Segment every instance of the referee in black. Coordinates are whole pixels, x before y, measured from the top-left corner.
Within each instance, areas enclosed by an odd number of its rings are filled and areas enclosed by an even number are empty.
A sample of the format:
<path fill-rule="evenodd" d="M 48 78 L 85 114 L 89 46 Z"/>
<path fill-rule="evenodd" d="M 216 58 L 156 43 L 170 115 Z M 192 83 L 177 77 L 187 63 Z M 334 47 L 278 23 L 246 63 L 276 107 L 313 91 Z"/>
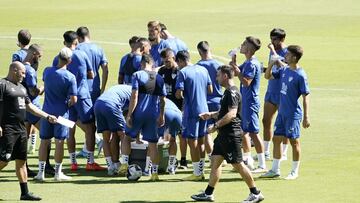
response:
<path fill-rule="evenodd" d="M 28 191 L 27 182 L 27 172 L 25 164 L 27 159 L 27 137 L 25 125 L 24 123 L 27 111 L 39 117 L 46 118 L 52 123 L 56 123 L 56 117 L 48 114 L 34 106 L 27 95 L 26 90 L 21 84 L 21 83 L 25 76 L 25 66 L 19 62 L 14 62 L 10 64 L 8 75 L 6 78 L 0 79 L 0 171 L 7 165 L 10 160 L 15 160 L 16 168 L 16 174 L 20 183 L 21 193 L 20 200 L 27 200 L 38 201 L 42 199 L 34 195 Z"/>
<path fill-rule="evenodd" d="M 205 120 L 212 118 L 217 120 L 213 126 L 209 126 L 208 131 L 210 133 L 218 131 L 218 135 L 214 141 L 214 146 L 211 158 L 211 172 L 208 185 L 205 191 L 199 194 L 192 195 L 191 198 L 197 201 L 214 201 L 214 197 L 213 193 L 215 185 L 218 183 L 221 173 L 221 165 L 224 159 L 229 163 L 238 171 L 250 190 L 248 198 L 243 201 L 247 203 L 254 202 L 260 202 L 265 198 L 260 191 L 256 188 L 254 180 L 249 170 L 243 162 L 241 149 L 242 135 L 243 132 L 241 128 L 241 95 L 233 80 L 234 73 L 231 67 L 225 65 L 219 67 L 217 74 L 217 80 L 221 86 L 226 89 L 220 102 L 221 107 L 219 111 L 200 114 L 199 117 Z"/>

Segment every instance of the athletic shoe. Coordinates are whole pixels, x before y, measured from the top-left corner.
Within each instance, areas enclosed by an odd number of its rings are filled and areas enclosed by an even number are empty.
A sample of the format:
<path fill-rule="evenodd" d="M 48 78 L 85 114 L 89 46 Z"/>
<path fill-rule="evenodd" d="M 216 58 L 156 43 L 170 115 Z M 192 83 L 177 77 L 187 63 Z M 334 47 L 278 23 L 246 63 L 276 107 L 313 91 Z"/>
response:
<path fill-rule="evenodd" d="M 297 173 L 293 171 L 291 171 L 286 178 L 283 179 L 288 180 L 294 180 L 298 178 L 298 173 Z"/>
<path fill-rule="evenodd" d="M 72 163 L 71 166 L 71 171 L 75 172 L 76 171 L 78 170 L 78 164 L 76 163 Z"/>
<path fill-rule="evenodd" d="M 45 169 L 45 174 L 49 175 L 53 177 L 55 176 L 55 169 L 50 165 L 46 164 Z"/>
<path fill-rule="evenodd" d="M 257 194 L 250 193 L 249 196 L 241 203 L 256 203 L 260 202 L 264 200 L 264 197 L 261 192 L 260 193 L 256 195 Z"/>
<path fill-rule="evenodd" d="M 180 164 L 179 169 L 184 169 L 185 171 L 188 167 L 187 166 L 187 161 L 185 160 L 180 160 Z"/>
<path fill-rule="evenodd" d="M 61 172 L 57 174 L 55 174 L 54 179 L 56 181 L 63 181 L 70 180 L 73 178 L 71 177 L 66 175 L 62 172 Z"/>
<path fill-rule="evenodd" d="M 128 164 L 121 164 L 120 168 L 118 172 L 120 176 L 125 176 L 127 173 L 128 168 Z"/>
<path fill-rule="evenodd" d="M 39 172 L 34 178 L 34 180 L 39 181 L 44 181 L 45 179 L 45 178 L 44 174 L 43 174 Z"/>
<path fill-rule="evenodd" d="M 32 178 L 36 176 L 37 174 L 37 173 L 29 169 L 27 169 L 27 176 Z"/>
<path fill-rule="evenodd" d="M 167 169 L 167 173 L 168 171 L 169 175 L 175 175 L 176 167 L 177 166 L 168 166 Z"/>
<path fill-rule="evenodd" d="M 143 171 L 142 174 L 144 176 L 151 176 L 151 174 L 150 170 L 145 170 L 147 171 Z"/>
<path fill-rule="evenodd" d="M 249 158 L 245 161 L 244 162 L 246 166 L 247 166 L 250 171 L 253 170 L 254 170 L 255 166 L 254 168 L 254 161 L 251 157 Z"/>
<path fill-rule="evenodd" d="M 30 193 L 25 194 L 20 196 L 20 200 L 33 201 L 38 201 L 42 200 L 40 197 L 36 196 L 32 193 L 28 192 Z"/>
<path fill-rule="evenodd" d="M 30 144 L 27 152 L 29 154 L 35 154 L 35 146 L 34 146 Z"/>
<path fill-rule="evenodd" d="M 271 170 L 268 171 L 268 172 L 260 176 L 259 178 L 275 178 L 280 176 L 280 171 L 276 172 L 275 172 Z"/>
<path fill-rule="evenodd" d="M 149 181 L 159 181 L 160 180 L 158 176 L 158 174 L 157 174 L 153 173 L 155 174 L 151 174 L 151 179 L 150 177 Z"/>
<path fill-rule="evenodd" d="M 213 195 L 208 195 L 204 193 L 206 192 L 202 192 L 198 194 L 196 194 L 191 196 L 192 199 L 196 201 L 205 201 L 212 202 L 216 199 L 214 199 L 214 195 L 212 194 Z"/>
<path fill-rule="evenodd" d="M 91 163 L 87 163 L 86 167 L 86 171 L 103 171 L 108 169 L 106 168 L 101 166 L 97 163 L 93 162 L 95 163 L 89 164 Z"/>
<path fill-rule="evenodd" d="M 76 153 L 76 157 L 80 157 L 87 158 L 87 152 L 86 152 L 83 150 L 79 151 L 81 152 Z"/>
<path fill-rule="evenodd" d="M 96 143 L 98 150 L 98 157 L 101 153 L 103 148 L 103 139 L 102 139 Z"/>
<path fill-rule="evenodd" d="M 267 172 L 267 169 L 266 168 L 259 167 L 255 168 L 255 169 L 250 172 L 252 173 L 263 173 Z"/>
<path fill-rule="evenodd" d="M 182 179 L 184 181 L 201 181 L 205 179 L 204 175 L 203 174 L 198 176 L 197 176 L 193 174 L 189 176 Z"/>
<path fill-rule="evenodd" d="M 110 176 L 118 175 L 118 169 L 113 166 L 110 166 L 108 169 L 108 173 L 106 173 Z"/>

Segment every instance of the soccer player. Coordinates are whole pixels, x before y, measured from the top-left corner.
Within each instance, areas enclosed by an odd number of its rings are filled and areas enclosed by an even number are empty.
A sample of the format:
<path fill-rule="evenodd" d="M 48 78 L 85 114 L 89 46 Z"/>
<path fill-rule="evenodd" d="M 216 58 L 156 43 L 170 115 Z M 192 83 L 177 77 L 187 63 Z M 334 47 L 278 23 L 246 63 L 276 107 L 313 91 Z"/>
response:
<path fill-rule="evenodd" d="M 242 105 L 242 128 L 244 132 L 243 137 L 244 135 L 243 141 L 244 159 L 247 163 L 248 167 L 253 170 L 254 173 L 266 172 L 266 167 L 263 142 L 259 135 L 259 117 L 258 115 L 260 107 L 259 92 L 260 79 L 261 71 L 261 64 L 255 56 L 255 52 L 260 49 L 261 44 L 260 40 L 254 37 L 248 36 L 241 45 L 240 53 L 245 55 L 246 59 L 244 63 L 239 67 L 237 66 L 236 61 L 236 55 L 234 55 L 230 63 L 234 70 L 235 74 L 239 79 L 241 83 Z M 253 164 L 253 159 L 251 156 L 251 149 L 250 136 L 254 143 L 259 162 L 259 166 L 254 170 Z"/>
<path fill-rule="evenodd" d="M 167 28 L 165 24 L 161 23 L 160 24 L 161 30 L 160 34 L 162 39 L 164 39 L 169 45 L 169 46 L 173 51 L 175 55 L 176 55 L 178 51 L 188 51 L 187 45 L 183 41 L 176 37 L 171 34 Z"/>
<path fill-rule="evenodd" d="M 190 54 L 186 51 L 179 51 L 176 56 L 176 61 L 181 69 L 179 73 L 176 85 L 176 98 L 184 98 L 183 127 L 183 136 L 185 137 L 190 148 L 190 152 L 193 166 L 193 174 L 183 179 L 183 180 L 196 181 L 200 181 L 204 179 L 204 173 L 203 175 L 205 160 L 205 151 L 202 145 L 204 145 L 204 137 L 206 133 L 206 121 L 200 119 L 199 114 L 206 112 L 208 112 L 207 99 L 207 94 L 212 94 L 212 83 L 208 71 L 204 67 L 197 65 L 192 65 L 190 62 Z"/>
<path fill-rule="evenodd" d="M 136 43 L 139 38 L 138 36 L 133 36 L 128 40 L 131 51 L 121 58 L 120 63 L 119 73 L 118 78 L 118 84 L 124 84 L 125 69 L 125 65 L 127 66 L 126 73 L 130 72 L 135 69 L 136 69 L 135 65 L 133 61 L 133 57 L 135 56 L 136 48 Z"/>
<path fill-rule="evenodd" d="M 175 95 L 176 91 L 176 81 L 178 76 L 179 68 L 175 60 L 175 56 L 173 50 L 169 48 L 165 48 L 167 49 L 162 50 L 160 54 L 164 65 L 158 70 L 158 74 L 162 76 L 163 77 L 167 93 L 167 98 L 174 102 L 177 107 L 181 110 L 183 109 L 183 100 L 182 98 L 178 99 Z M 186 153 L 187 149 L 186 139 L 185 139 L 181 136 L 179 136 L 180 144 L 180 151 L 181 155 L 180 164 L 180 169 L 187 169 Z"/>
<path fill-rule="evenodd" d="M 235 169 L 239 172 L 242 178 L 246 183 L 250 190 L 249 197 L 242 202 L 253 203 L 262 201 L 264 197 L 260 191 L 256 188 L 254 180 L 251 173 L 242 161 L 241 142 L 242 138 L 241 135 L 242 131 L 241 126 L 241 114 L 242 106 L 241 95 L 233 80 L 234 73 L 231 67 L 227 66 L 220 66 L 217 77 L 217 81 L 226 89 L 221 100 L 221 106 L 219 111 L 209 112 L 205 112 L 199 115 L 202 119 L 207 120 L 207 119 L 216 118 L 216 123 L 208 128 L 209 133 L 217 131 L 218 135 L 214 141 L 214 149 L 212 153 L 212 161 L 210 177 L 208 185 L 205 191 L 199 194 L 192 195 L 191 198 L 197 201 L 214 201 L 214 197 L 213 192 L 216 185 L 219 181 L 221 174 L 221 165 L 224 159 L 229 163 L 231 163 Z"/>
<path fill-rule="evenodd" d="M 43 73 L 43 77 L 45 89 L 45 97 L 43 106 L 43 110 L 56 116 L 61 116 L 68 119 L 69 113 L 69 107 L 73 106 L 77 101 L 77 90 L 76 79 L 74 75 L 66 69 L 71 62 L 72 50 L 66 47 L 60 50 L 58 58 L 58 65 L 56 66 L 46 68 Z M 69 128 L 60 124 L 53 124 L 42 118 L 40 128 L 40 135 L 41 141 L 39 151 L 39 173 L 33 178 L 36 180 L 43 181 L 45 180 L 44 171 L 46 163 L 45 162 L 47 155 L 46 150 L 51 141 L 52 138 L 55 137 L 55 153 L 54 157 L 55 161 L 55 173 L 54 180 L 59 181 L 68 180 L 72 178 L 65 175 L 62 171 L 62 163 L 64 151 L 64 140 L 68 138 L 69 132 Z"/>
<path fill-rule="evenodd" d="M 108 75 L 108 62 L 104 52 L 99 46 L 94 43 L 93 44 L 90 40 L 90 33 L 88 28 L 83 26 L 78 28 L 76 32 L 78 36 L 79 43 L 76 48 L 77 49 L 84 51 L 90 60 L 91 65 L 94 73 L 94 79 L 88 79 L 88 84 L 90 91 L 91 97 L 93 102 L 93 104 L 96 100 L 105 89 L 107 83 Z M 101 87 L 100 85 L 100 81 L 99 70 L 100 66 L 102 70 L 102 74 Z"/>
<path fill-rule="evenodd" d="M 292 147 L 293 155 L 292 169 L 288 176 L 284 179 L 291 180 L 296 179 L 299 173 L 300 157 L 301 148 L 300 147 L 300 124 L 302 119 L 302 126 L 306 128 L 310 127 L 309 110 L 309 93 L 310 93 L 306 74 L 304 70 L 298 63 L 303 54 L 303 49 L 297 45 L 289 45 L 286 52 L 285 59 L 286 64 L 279 60 L 275 61 L 270 64 L 277 63 L 278 68 L 271 73 L 271 69 L 267 69 L 264 76 L 268 79 L 276 78 L 280 80 L 281 84 L 280 97 L 280 102 L 279 111 L 275 123 L 275 130 L 273 140 L 274 144 L 272 169 L 259 177 L 268 178 L 280 177 L 280 161 L 282 152 L 281 145 L 284 137 L 289 139 Z M 298 99 L 301 95 L 303 99 L 303 112 L 300 106 Z"/>
<path fill-rule="evenodd" d="M 162 63 L 160 55 L 161 51 L 166 48 L 170 48 L 169 44 L 165 40 L 161 39 L 161 31 L 160 22 L 158 21 L 149 21 L 147 25 L 149 37 L 149 39 L 151 42 L 151 48 L 150 53 L 154 60 L 154 67 L 158 67 L 162 65 Z"/>
<path fill-rule="evenodd" d="M 264 110 L 262 121 L 263 125 L 264 147 L 265 159 L 270 161 L 270 143 L 272 138 L 273 132 L 271 124 L 274 116 L 279 107 L 280 99 L 280 93 L 281 85 L 279 79 L 273 79 L 268 81 L 268 85 L 267 90 L 265 95 Z M 279 28 L 274 28 L 270 33 L 271 43 L 267 46 L 270 50 L 268 68 L 273 69 L 277 66 L 269 67 L 272 63 L 273 59 L 280 58 L 283 62 L 286 52 L 287 54 L 287 47 L 284 42 L 285 40 L 286 34 L 284 30 Z M 287 146 L 289 145 L 283 143 L 283 152 L 282 159 L 285 160 L 287 156 Z"/>
<path fill-rule="evenodd" d="M 27 54 L 27 51 L 30 45 L 31 35 L 29 31 L 25 29 L 23 29 L 18 32 L 18 41 L 17 46 L 20 47 L 20 50 L 16 51 L 12 56 L 12 60 L 13 62 L 16 61 L 23 62 Z"/>
<path fill-rule="evenodd" d="M 148 39 L 140 37 L 141 38 L 137 38 L 135 43 L 133 46 L 133 51 L 122 58 L 120 64 L 118 80 L 118 84 L 126 84 L 131 85 L 131 81 L 133 73 L 141 69 L 141 58 L 143 54 L 149 54 L 150 52 L 151 47 L 150 42 Z"/>
<path fill-rule="evenodd" d="M 88 78 L 88 85 L 93 105 L 96 100 L 100 95 L 105 90 L 108 78 L 108 62 L 104 52 L 99 46 L 94 43 L 90 42 L 90 30 L 86 27 L 83 26 L 78 28 L 76 32 L 77 32 L 79 43 L 76 48 L 77 49 L 84 51 L 90 60 L 91 66 L 93 70 L 94 74 L 94 79 Z M 102 140 L 97 134 L 95 135 L 96 143 L 100 154 L 101 149 Z M 101 84 L 100 86 L 100 81 L 99 70 L 100 66 L 102 70 L 102 75 Z M 80 154 L 88 156 L 86 151 L 83 147 L 83 149 Z M 84 145 L 85 149 L 86 149 L 85 145 Z"/>
<path fill-rule="evenodd" d="M 213 93 L 208 95 L 207 98 L 207 102 L 208 108 L 210 112 L 217 111 L 220 109 L 220 101 L 222 96 L 222 92 L 220 84 L 216 81 L 217 71 L 218 69 L 221 64 L 217 60 L 213 59 L 210 48 L 209 43 L 206 41 L 202 41 L 198 43 L 197 48 L 199 54 L 201 58 L 201 60 L 196 64 L 204 67 L 207 69 L 211 79 L 213 88 Z M 211 134 L 207 133 L 205 137 L 205 150 L 208 155 L 209 159 L 210 161 L 211 159 L 211 154 L 213 146 L 213 142 Z M 210 118 L 207 122 L 207 127 L 214 124 L 215 120 Z"/>
<path fill-rule="evenodd" d="M 137 134 L 141 131 L 143 136 L 143 140 L 148 142 L 148 148 L 152 164 L 151 181 L 159 181 L 158 172 L 158 167 L 159 161 L 157 145 L 158 139 L 157 130 L 158 126 L 160 127 L 164 125 L 164 112 L 166 91 L 162 77 L 156 73 L 153 69 L 154 62 L 151 56 L 147 54 L 143 54 L 141 62 L 142 70 L 134 73 L 132 81 L 132 89 L 131 98 L 128 111 L 126 118 L 126 123 L 128 128 L 126 128 L 126 135 L 124 139 L 121 143 L 121 148 L 122 154 L 120 172 L 121 175 L 126 173 L 128 165 L 128 161 L 131 150 L 130 146 L 131 138 L 136 138 Z"/>
<path fill-rule="evenodd" d="M 75 76 L 77 84 L 77 103 L 69 109 L 69 119 L 72 121 L 77 122 L 77 124 L 85 133 L 85 143 L 87 151 L 87 161 L 86 170 L 91 171 L 106 170 L 94 161 L 95 129 L 96 131 L 95 122 L 95 117 L 93 111 L 93 104 L 91 98 L 87 81 L 88 78 L 93 78 L 94 74 L 92 70 L 90 61 L 86 53 L 80 50 L 75 49 L 78 43 L 77 34 L 73 31 L 66 31 L 63 35 L 64 41 L 64 45 L 72 50 L 73 52 L 70 65 L 68 63 L 67 70 L 69 71 Z M 75 137 L 75 133 L 76 127 L 69 129 L 69 136 L 67 140 L 67 144 L 68 148 L 71 165 L 71 170 L 75 172 L 78 168 L 75 151 L 76 143 Z M 56 56 L 53 62 L 53 66 L 56 66 L 58 63 L 58 56 Z"/>
<path fill-rule="evenodd" d="M 21 84 L 21 83 L 25 76 L 25 68 L 23 64 L 19 62 L 12 62 L 10 65 L 8 74 L 6 78 L 0 80 L 0 171 L 7 166 L 8 162 L 15 159 L 16 174 L 18 178 L 21 190 L 20 200 L 27 200 L 38 201 L 42 199 L 29 192 L 27 184 L 27 174 L 25 165 L 27 158 L 27 138 L 25 124 L 26 110 L 37 116 L 47 119 L 50 123 L 56 123 L 56 117 L 50 115 L 33 105 L 27 95 L 26 90 Z"/>
<path fill-rule="evenodd" d="M 126 123 L 123 113 L 124 110 L 127 110 L 130 100 L 132 90 L 131 86 L 127 85 L 116 85 L 107 90 L 99 97 L 95 103 L 94 107 L 95 117 L 96 115 L 97 129 L 98 133 L 102 133 L 104 141 L 103 146 L 104 153 L 106 162 L 108 167 L 108 175 L 113 175 L 117 174 L 119 165 L 119 141 L 122 140 L 125 135 L 125 131 Z"/>
<path fill-rule="evenodd" d="M 172 101 L 167 98 L 166 97 L 165 104 L 165 125 L 162 127 L 158 129 L 158 133 L 159 137 L 164 137 L 164 134 L 166 130 L 168 130 L 171 137 L 169 143 L 169 157 L 167 170 L 170 175 L 174 175 L 176 170 L 176 155 L 177 151 L 176 138 L 177 135 L 180 135 L 182 120 L 182 113 L 178 108 Z"/>

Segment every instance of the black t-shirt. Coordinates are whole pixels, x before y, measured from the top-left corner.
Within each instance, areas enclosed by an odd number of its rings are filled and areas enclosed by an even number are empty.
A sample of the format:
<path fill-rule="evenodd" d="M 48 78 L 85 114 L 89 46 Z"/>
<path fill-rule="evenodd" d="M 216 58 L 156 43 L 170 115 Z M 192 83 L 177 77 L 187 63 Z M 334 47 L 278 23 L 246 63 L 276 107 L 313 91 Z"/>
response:
<path fill-rule="evenodd" d="M 177 107 L 181 110 L 182 110 L 183 103 L 183 99 L 177 99 L 175 95 L 176 91 L 176 82 L 178 75 L 179 70 L 178 69 L 172 70 L 174 69 L 169 69 L 165 67 L 161 67 L 158 72 L 158 74 L 162 77 L 163 77 L 166 89 L 167 95 L 166 97 L 176 104 Z"/>
<path fill-rule="evenodd" d="M 221 107 L 219 112 L 218 119 L 220 119 L 226 115 L 229 111 L 229 108 L 237 108 L 237 113 L 236 118 L 234 118 L 231 122 L 220 128 L 219 127 L 219 131 L 235 131 L 239 130 L 241 131 L 241 95 L 237 87 L 236 86 L 232 86 L 224 91 L 224 93 L 220 102 Z"/>
<path fill-rule="evenodd" d="M 31 103 L 26 91 L 25 87 L 19 83 L 20 84 L 14 84 L 5 78 L 0 80 L 0 106 L 1 126 L 5 134 L 14 133 L 20 133 L 25 132 L 25 125 L 24 123 L 26 115 L 26 105 Z"/>

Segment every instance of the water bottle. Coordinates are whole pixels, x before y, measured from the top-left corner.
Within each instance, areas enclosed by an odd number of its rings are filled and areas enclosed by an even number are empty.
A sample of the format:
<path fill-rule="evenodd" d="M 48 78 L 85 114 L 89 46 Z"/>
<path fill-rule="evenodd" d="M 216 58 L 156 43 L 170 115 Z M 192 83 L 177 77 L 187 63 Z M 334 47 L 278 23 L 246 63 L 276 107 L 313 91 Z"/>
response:
<path fill-rule="evenodd" d="M 235 48 L 233 49 L 228 52 L 228 56 L 232 57 L 231 58 L 237 54 L 238 51 L 239 53 L 240 49 L 238 46 L 237 48 Z"/>

